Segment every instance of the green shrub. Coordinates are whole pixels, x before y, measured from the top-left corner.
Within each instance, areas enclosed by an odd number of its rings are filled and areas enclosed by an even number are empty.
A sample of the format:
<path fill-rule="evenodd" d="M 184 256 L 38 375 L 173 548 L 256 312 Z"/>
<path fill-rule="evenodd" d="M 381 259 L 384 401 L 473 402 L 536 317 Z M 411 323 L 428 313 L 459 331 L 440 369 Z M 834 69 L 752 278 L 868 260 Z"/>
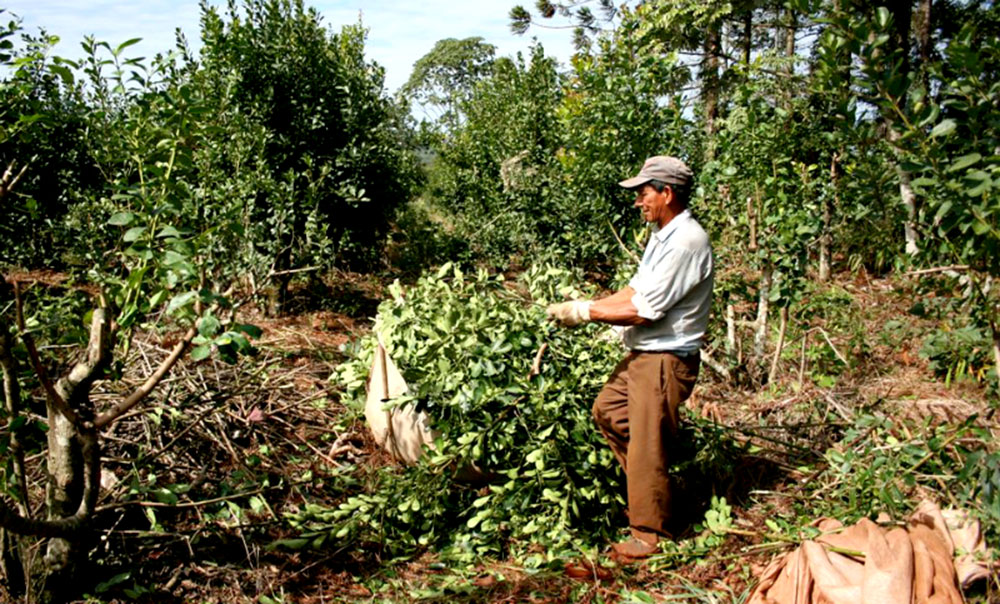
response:
<path fill-rule="evenodd" d="M 982 382 L 991 370 L 991 341 L 982 329 L 971 325 L 952 329 L 938 329 L 927 336 L 920 351 L 921 355 L 929 360 L 930 367 L 937 375 L 945 378 L 949 384 L 952 380 L 969 379 Z"/>
<path fill-rule="evenodd" d="M 454 556 L 524 552 L 530 542 L 564 547 L 574 535 L 586 543 L 608 537 L 619 524 L 622 508 L 617 465 L 591 420 L 591 402 L 621 353 L 620 343 L 603 337 L 597 325 L 574 330 L 555 328 L 545 317 L 543 304 L 577 292 L 569 272 L 550 268 L 530 269 L 515 289 L 482 271 L 473 277 L 446 265 L 436 275 L 423 277 L 411 288 L 391 287 L 392 298 L 381 304 L 375 328 L 409 384 L 409 394 L 396 403 L 411 403 L 427 411 L 440 435 L 435 450 L 406 469 L 385 468 L 361 481 L 341 481 L 348 497 L 333 510 L 311 506 L 291 520 L 304 534 L 298 545 L 355 540 L 380 543 L 394 554 L 429 545 L 442 546 Z M 345 400 L 357 410 L 364 405 L 364 383 L 376 344 L 374 334 L 360 344 L 353 359 L 339 369 L 337 376 L 345 388 Z M 455 480 L 455 468 L 473 464 L 494 479 L 482 490 Z M 546 344 L 539 375 L 529 376 L 537 352 Z"/>

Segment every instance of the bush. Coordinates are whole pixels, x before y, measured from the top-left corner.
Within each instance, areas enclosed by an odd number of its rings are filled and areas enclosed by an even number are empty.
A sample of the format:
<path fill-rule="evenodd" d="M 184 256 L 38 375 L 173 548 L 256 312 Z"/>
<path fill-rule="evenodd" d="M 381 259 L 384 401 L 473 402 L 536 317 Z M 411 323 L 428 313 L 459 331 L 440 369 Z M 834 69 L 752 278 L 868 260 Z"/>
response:
<path fill-rule="evenodd" d="M 243 129 L 259 128 L 260 154 L 239 168 L 260 182 L 240 204 L 246 213 L 249 264 L 262 276 L 279 274 L 279 298 L 286 292 L 290 271 L 310 265 L 370 268 L 380 260 L 381 245 L 395 209 L 407 200 L 416 183 L 417 167 L 405 125 L 406 107 L 391 101 L 384 91 L 384 70 L 364 57 L 365 30 L 360 24 L 343 27 L 338 34 L 327 30 L 315 9 L 306 9 L 301 0 L 246 0 L 239 9 L 231 2 L 225 17 L 206 5 L 203 10 L 203 65 L 192 65 L 196 82 L 214 106 L 212 114 L 238 116 L 240 122 L 231 121 L 239 130 L 224 129 L 217 134 L 222 145 Z"/>
<path fill-rule="evenodd" d="M 438 155 L 430 169 L 428 195 L 434 204 L 453 216 L 457 235 L 466 241 L 475 256 L 493 266 L 506 267 L 515 259 L 544 253 L 553 254 L 552 245 L 567 226 L 567 212 L 555 201 L 554 190 L 555 155 L 559 145 L 555 111 L 561 95 L 560 81 L 553 58 L 546 57 L 541 46 L 534 46 L 528 63 L 521 57 L 496 60 L 491 75 L 477 84 L 468 100 L 460 104 L 466 121 L 436 143 Z"/>
<path fill-rule="evenodd" d="M 991 348 L 992 342 L 982 329 L 971 325 L 948 330 L 942 329 L 936 330 L 927 336 L 920 351 L 920 355 L 928 359 L 930 367 L 936 375 L 944 377 L 948 383 L 965 378 L 977 381 L 983 381 L 992 368 Z"/>
<path fill-rule="evenodd" d="M 547 321 L 542 304 L 576 293 L 570 273 L 550 268 L 531 268 L 515 289 L 483 272 L 471 277 L 447 265 L 433 276 L 426 276 L 406 291 L 397 283 L 391 287 L 392 298 L 380 306 L 375 328 L 410 386 L 409 394 L 395 403 L 411 403 L 428 413 L 441 435 L 435 447 L 414 466 L 404 469 L 384 468 L 366 479 L 367 488 L 352 480 L 341 482 L 347 498 L 333 510 L 311 506 L 292 520 L 305 534 L 295 544 L 350 540 L 379 543 L 396 555 L 427 545 L 444 546 L 451 555 L 523 553 L 531 542 L 564 547 L 574 535 L 585 543 L 608 537 L 618 524 L 623 507 L 615 460 L 592 423 L 590 408 L 594 397 L 621 353 L 619 343 L 602 337 L 596 325 L 574 330 L 558 329 Z M 375 347 L 375 335 L 365 338 L 352 359 L 336 373 L 346 390 L 345 399 L 358 411 L 364 404 L 364 385 Z M 482 490 L 455 480 L 455 468 L 473 464 L 494 479 Z M 536 353 L 546 344 L 539 375 L 529 375 Z"/>
<path fill-rule="evenodd" d="M 25 267 L 61 268 L 76 259 L 65 257 L 72 243 L 63 223 L 72 206 L 82 197 L 99 190 L 103 182 L 89 152 L 88 111 L 79 97 L 66 87 L 57 70 L 67 69 L 48 56 L 53 39 L 22 34 L 20 42 L 9 54 L 0 54 L 0 68 L 4 73 L 0 88 L 0 174 L 10 168 L 13 175 L 25 170 L 10 195 L 3 195 L 4 210 L 0 215 L 0 238 L 5 242 L 0 254 L 0 262 Z M 0 49 L 15 45 L 11 39 L 20 32 L 17 22 L 11 22 L 5 30 L 0 30 Z"/>

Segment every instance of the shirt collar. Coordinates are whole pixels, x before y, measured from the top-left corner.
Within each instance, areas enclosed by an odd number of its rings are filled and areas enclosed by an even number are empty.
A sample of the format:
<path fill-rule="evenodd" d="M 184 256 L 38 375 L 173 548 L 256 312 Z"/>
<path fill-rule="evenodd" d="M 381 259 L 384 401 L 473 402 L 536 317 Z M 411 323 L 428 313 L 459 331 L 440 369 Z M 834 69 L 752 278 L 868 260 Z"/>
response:
<path fill-rule="evenodd" d="M 665 242 L 669 236 L 680 227 L 682 221 L 686 221 L 690 217 L 690 213 L 688 209 L 684 209 L 681 213 L 677 215 L 665 226 L 657 230 L 653 231 L 652 236 L 659 242 Z"/>

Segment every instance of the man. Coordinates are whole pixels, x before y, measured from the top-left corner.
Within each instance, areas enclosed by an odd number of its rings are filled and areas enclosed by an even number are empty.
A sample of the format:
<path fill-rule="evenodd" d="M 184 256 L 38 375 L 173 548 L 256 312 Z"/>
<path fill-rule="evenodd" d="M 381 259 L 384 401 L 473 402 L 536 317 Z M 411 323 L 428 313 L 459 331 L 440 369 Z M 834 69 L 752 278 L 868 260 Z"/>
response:
<path fill-rule="evenodd" d="M 672 500 L 668 471 L 668 442 L 677 436 L 680 404 L 690 396 L 699 370 L 699 351 L 707 326 L 713 283 L 713 260 L 709 238 L 687 208 L 693 180 L 692 171 L 678 158 L 657 155 L 648 159 L 637 176 L 620 182 L 620 186 L 636 192 L 635 204 L 653 230 L 637 271 L 627 287 L 603 299 L 592 301 L 576 300 L 548 306 L 548 316 L 568 327 L 591 321 L 627 326 L 622 335 L 628 353 L 614 370 L 596 400 L 592 411 L 596 422 L 626 474 L 631 539 L 613 545 L 614 552 L 627 559 L 642 559 L 657 551 L 659 539 L 671 538 L 669 527 Z"/>

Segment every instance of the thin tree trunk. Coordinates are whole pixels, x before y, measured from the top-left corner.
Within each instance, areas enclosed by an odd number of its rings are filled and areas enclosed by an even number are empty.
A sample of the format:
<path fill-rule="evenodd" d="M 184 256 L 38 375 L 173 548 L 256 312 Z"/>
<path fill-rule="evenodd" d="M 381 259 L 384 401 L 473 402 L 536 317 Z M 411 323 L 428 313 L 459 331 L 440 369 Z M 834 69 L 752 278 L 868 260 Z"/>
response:
<path fill-rule="evenodd" d="M 785 44 L 785 57 L 792 60 L 796 54 L 796 36 L 798 21 L 797 16 L 793 8 L 789 6 L 786 10 L 787 20 L 787 26 Z M 791 62 L 786 67 L 787 73 L 791 74 L 794 70 L 794 66 Z"/>
<path fill-rule="evenodd" d="M 911 183 L 911 174 L 902 167 L 902 159 L 896 145 L 900 137 L 893 127 L 893 116 L 887 112 L 883 117 L 889 140 L 892 145 L 895 158 L 894 166 L 899 182 L 900 197 L 906 211 L 904 223 L 905 251 L 909 256 L 917 255 L 919 240 L 916 227 L 916 219 L 918 212 L 918 200 Z M 888 7 L 892 14 L 894 28 L 890 37 L 890 48 L 900 51 L 901 64 L 899 68 L 900 76 L 905 78 L 909 73 L 911 66 L 909 60 L 909 40 L 912 16 L 912 6 L 909 0 L 894 0 L 888 3 Z M 898 100 L 901 110 L 906 100 L 906 96 L 902 94 Z M 872 58 L 879 58 L 881 53 L 875 53 Z"/>
<path fill-rule="evenodd" d="M 747 196 L 747 219 L 749 231 L 749 236 L 748 249 L 755 252 L 758 248 L 757 231 L 757 221 L 756 200 L 755 196 Z M 757 190 L 757 196 L 759 196 L 759 187 Z"/>
<path fill-rule="evenodd" d="M 19 368 L 13 354 L 14 338 L 6 324 L 0 328 L 0 366 L 3 382 L 3 403 L 10 426 L 21 413 L 21 395 L 20 384 L 18 380 Z M 9 597 L 16 598 L 25 593 L 26 585 L 26 574 L 24 566 L 24 557 L 23 538 L 0 528 L 0 567 Z M 11 429 L 9 437 L 9 449 L 16 496 L 16 508 L 21 515 L 27 517 L 30 513 L 23 451 L 17 429 Z M 12 296 L 9 286 L 4 277 L 0 274 L 0 300 L 9 301 Z"/>
<path fill-rule="evenodd" d="M 12 421 L 20 416 L 21 398 L 20 385 L 18 381 L 18 367 L 12 353 L 13 347 L 13 339 L 8 330 L 4 327 L 0 337 L 0 368 L 2 368 L 3 378 L 4 403 L 8 418 Z M 24 455 L 17 429 L 10 432 L 9 449 L 12 457 L 14 477 L 18 494 L 17 507 L 20 514 L 27 516 L 30 511 L 27 502 L 27 486 L 24 465 Z"/>
<path fill-rule="evenodd" d="M 0 568 L 10 597 L 18 597 L 24 593 L 26 586 L 24 564 L 24 551 L 21 537 L 0 528 Z M 13 339 L 7 328 L 3 327 L 0 332 L 0 367 L 2 367 L 4 400 L 6 414 L 10 423 L 19 416 L 21 395 L 16 361 L 12 353 Z M 19 514 L 28 518 L 31 510 L 27 503 L 28 494 L 24 466 L 24 456 L 17 430 L 11 430 L 9 438 L 9 447 L 16 492 L 17 492 L 16 505 Z"/>
<path fill-rule="evenodd" d="M 800 357 L 800 363 L 798 373 L 798 386 L 800 390 L 803 386 L 806 363 L 806 352 L 810 331 L 806 331 L 803 335 Z"/>
<path fill-rule="evenodd" d="M 999 383 L 1000 381 L 1000 327 L 994 320 L 990 320 L 990 324 L 993 342 L 993 349 L 996 375 Z"/>
<path fill-rule="evenodd" d="M 763 270 L 760 282 L 758 305 L 758 309 L 756 321 L 756 329 L 754 341 L 754 364 L 760 362 L 765 357 L 768 323 L 769 301 L 773 275 L 773 267 L 768 264 Z"/>
<path fill-rule="evenodd" d="M 831 207 L 831 201 L 828 195 L 823 195 L 821 199 L 822 209 L 822 229 L 820 237 L 819 262 L 819 270 L 818 281 L 823 282 L 829 281 L 831 273 L 832 222 Z M 830 176 L 830 183 L 834 206 L 839 206 L 838 175 L 837 165 L 839 157 L 836 152 L 831 157 Z"/>
<path fill-rule="evenodd" d="M 931 41 L 932 19 L 932 0 L 919 0 L 914 20 L 917 42 L 917 49 L 919 60 L 920 79 L 925 91 L 930 92 L 930 86 L 928 65 L 930 64 L 932 47 Z"/>
<path fill-rule="evenodd" d="M 48 454 L 47 463 L 49 478 L 46 501 L 49 521 L 77 517 L 81 523 L 88 521 L 96 500 L 99 487 L 100 457 L 93 420 L 93 407 L 90 397 L 92 385 L 110 361 L 109 324 L 104 307 L 94 310 L 86 359 L 76 364 L 67 375 L 58 381 L 55 387 L 58 394 L 82 421 L 82 426 L 72 421 L 53 404 L 48 404 L 49 429 L 47 433 Z M 44 559 L 47 572 L 42 592 L 43 602 L 62 602 L 73 596 L 89 546 L 86 535 L 78 532 L 72 537 L 55 537 L 48 540 Z"/>
<path fill-rule="evenodd" d="M 744 18 L 743 27 L 743 54 L 742 61 L 745 67 L 749 67 L 751 58 L 752 44 L 753 11 L 748 9 Z"/>
<path fill-rule="evenodd" d="M 726 308 L 726 323 L 727 327 L 726 348 L 727 353 L 732 357 L 736 349 L 736 336 L 735 313 L 735 309 L 732 304 L 728 304 Z"/>
<path fill-rule="evenodd" d="M 22 549 L 20 545 L 21 537 L 8 532 L 4 529 L 0 529 L 0 569 L 2 584 L 7 589 L 7 594 L 12 600 L 18 598 L 25 593 L 26 586 L 23 565 Z"/>
<path fill-rule="evenodd" d="M 721 45 L 721 25 L 717 23 L 710 26 L 705 39 L 704 48 L 704 57 L 702 71 L 702 96 L 705 119 L 705 130 L 706 142 L 705 161 L 711 161 L 714 157 L 714 151 L 716 126 L 715 122 L 718 114 L 719 78 L 719 56 Z"/>
<path fill-rule="evenodd" d="M 918 51 L 918 56 L 920 57 L 921 65 L 925 66 L 930 62 L 932 46 L 931 41 L 932 19 L 932 0 L 919 0 L 915 20 Z"/>
<path fill-rule="evenodd" d="M 784 344 L 789 317 L 789 309 L 787 305 L 780 308 L 780 323 L 778 340 L 772 361 L 768 376 L 768 384 L 773 383 L 776 376 L 778 365 Z"/>
<path fill-rule="evenodd" d="M 781 23 L 781 9 L 777 7 L 774 10 L 774 38 L 773 51 L 776 56 L 780 56 L 784 45 L 784 37 L 785 31 Z"/>
<path fill-rule="evenodd" d="M 916 225 L 918 209 L 918 198 L 912 186 L 910 173 L 902 167 L 902 158 L 895 145 L 900 136 L 893 128 L 891 121 L 887 120 L 888 135 L 890 141 L 893 145 L 894 159 L 894 167 L 899 183 L 900 197 L 905 210 L 904 227 L 905 249 L 906 255 L 915 256 L 919 251 L 919 238 Z"/>

